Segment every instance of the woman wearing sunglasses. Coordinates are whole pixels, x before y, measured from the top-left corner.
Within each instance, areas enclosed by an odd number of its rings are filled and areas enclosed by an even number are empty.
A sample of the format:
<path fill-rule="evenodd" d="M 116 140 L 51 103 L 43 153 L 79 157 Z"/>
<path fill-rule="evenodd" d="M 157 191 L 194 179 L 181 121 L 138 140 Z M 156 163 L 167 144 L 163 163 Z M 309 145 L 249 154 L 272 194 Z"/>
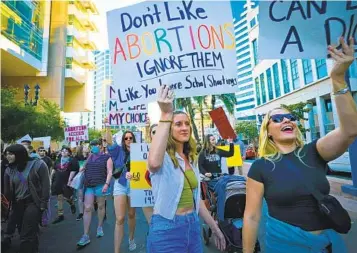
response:
<path fill-rule="evenodd" d="M 104 236 L 103 227 L 102 228 L 105 212 L 105 199 L 110 193 L 109 187 L 112 175 L 113 168 L 113 164 L 112 160 L 109 155 L 105 154 L 101 152 L 102 143 L 97 140 L 90 141 L 90 148 L 91 154 L 85 163 L 84 176 L 84 214 L 83 218 L 84 226 L 84 233 L 80 240 L 77 244 L 80 248 L 90 243 L 89 234 L 89 230 L 91 222 L 93 206 L 94 206 L 94 199 L 95 197 L 98 207 L 98 224 L 96 236 L 99 238 Z"/>
<path fill-rule="evenodd" d="M 246 205 L 244 217 L 243 236 L 243 253 L 253 253 L 261 214 L 263 196 L 268 204 L 268 210 L 266 226 L 265 252 L 270 253 L 290 252 L 294 253 L 323 252 L 336 252 L 343 253 L 347 252 L 340 235 L 332 229 L 331 224 L 320 210 L 317 202 L 306 185 L 308 180 L 305 175 L 309 175 L 314 184 L 310 186 L 323 195 L 329 194 L 330 188 L 326 175 L 326 167 L 328 162 L 342 155 L 357 137 L 357 110 L 356 105 L 345 82 L 345 74 L 354 59 L 354 43 L 352 37 L 347 45 L 341 37 L 342 52 L 331 46 L 327 49 L 335 62 L 330 75 L 332 82 L 332 93 L 335 97 L 337 112 L 340 122 L 340 126 L 325 136 L 308 144 L 304 144 L 301 133 L 297 126 L 297 118 L 285 109 L 278 108 L 268 112 L 262 123 L 259 141 L 259 159 L 253 163 L 248 174 Z"/>
<path fill-rule="evenodd" d="M 108 123 L 108 119 L 104 119 L 104 124 L 107 126 L 106 131 L 107 149 L 113 161 L 114 167 L 113 177 L 115 178 L 113 194 L 114 198 L 114 204 L 116 219 L 114 241 L 114 252 L 119 253 L 121 244 L 124 234 L 124 224 L 126 213 L 128 211 L 129 239 L 129 251 L 134 251 L 136 248 L 136 244 L 134 240 L 134 235 L 136 223 L 136 209 L 130 207 L 130 200 L 129 196 L 130 192 L 129 181 L 132 177 L 130 173 L 130 144 L 136 142 L 135 135 L 130 131 L 125 131 L 122 137 L 121 145 L 113 143 L 112 136 Z M 115 173 L 120 169 L 120 173 Z"/>

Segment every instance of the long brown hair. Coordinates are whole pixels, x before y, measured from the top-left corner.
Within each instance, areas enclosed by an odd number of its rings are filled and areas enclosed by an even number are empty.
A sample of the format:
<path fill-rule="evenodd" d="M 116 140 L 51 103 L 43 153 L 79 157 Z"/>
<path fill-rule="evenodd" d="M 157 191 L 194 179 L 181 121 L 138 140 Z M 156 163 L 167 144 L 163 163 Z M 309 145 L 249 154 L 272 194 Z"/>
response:
<path fill-rule="evenodd" d="M 180 111 L 176 111 L 173 113 L 173 117 L 175 117 L 175 115 L 183 114 L 187 116 L 189 120 L 190 124 L 190 136 L 188 142 L 185 142 L 183 146 L 183 152 L 186 157 L 190 162 L 195 163 L 197 160 L 196 147 L 196 143 L 192 136 L 192 128 L 189 116 L 184 112 Z M 176 146 L 177 141 L 173 138 L 172 133 L 172 123 L 171 126 L 168 139 L 167 146 L 166 150 L 174 164 L 175 168 L 179 168 L 179 164 L 175 155 L 176 151 L 177 153 Z"/>

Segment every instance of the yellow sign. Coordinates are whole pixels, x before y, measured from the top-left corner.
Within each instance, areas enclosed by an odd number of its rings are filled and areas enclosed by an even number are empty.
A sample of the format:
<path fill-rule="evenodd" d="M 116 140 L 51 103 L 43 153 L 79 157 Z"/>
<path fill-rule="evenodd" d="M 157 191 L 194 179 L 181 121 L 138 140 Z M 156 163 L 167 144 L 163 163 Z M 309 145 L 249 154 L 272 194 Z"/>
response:
<path fill-rule="evenodd" d="M 238 145 L 234 145 L 234 155 L 231 157 L 229 157 L 225 160 L 227 160 L 227 166 L 229 167 L 242 166 L 243 164 L 242 158 L 240 152 L 240 146 Z M 217 148 L 227 151 L 229 151 L 229 146 L 217 146 Z"/>
<path fill-rule="evenodd" d="M 147 161 L 131 161 L 130 167 L 131 169 L 132 178 L 130 182 L 130 185 L 131 189 L 151 189 L 151 187 L 148 182 L 147 177 L 148 170 L 147 169 Z"/>

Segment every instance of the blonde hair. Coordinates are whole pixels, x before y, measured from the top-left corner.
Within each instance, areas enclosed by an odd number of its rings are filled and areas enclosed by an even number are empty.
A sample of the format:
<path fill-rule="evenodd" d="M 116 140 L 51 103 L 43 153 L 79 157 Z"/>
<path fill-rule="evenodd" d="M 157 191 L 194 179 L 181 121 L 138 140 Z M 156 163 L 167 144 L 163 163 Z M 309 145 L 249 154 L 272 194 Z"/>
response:
<path fill-rule="evenodd" d="M 196 149 L 196 143 L 192 136 L 192 128 L 189 116 L 184 112 L 180 111 L 175 111 L 173 115 L 174 115 L 175 118 L 175 115 L 183 114 L 187 116 L 189 120 L 190 124 L 190 136 L 188 142 L 184 142 L 183 152 L 188 159 L 193 163 L 196 163 L 197 158 Z M 172 133 L 172 125 L 171 123 L 171 128 L 169 134 L 167 146 L 166 150 L 174 164 L 174 167 L 177 168 L 179 167 L 179 163 L 175 155 L 176 151 L 177 153 L 176 146 L 177 141 L 173 138 Z"/>
<path fill-rule="evenodd" d="M 278 110 L 284 110 L 288 112 L 290 112 L 286 109 L 284 108 L 276 108 L 271 110 L 265 115 L 260 130 L 259 140 L 258 157 L 260 158 L 264 158 L 272 162 L 280 160 L 282 157 L 282 155 L 279 149 L 271 138 L 269 138 L 268 133 L 268 126 L 271 115 L 273 111 Z M 302 134 L 299 128 L 297 128 L 297 137 L 295 142 L 298 149 L 296 149 L 297 152 L 293 151 L 300 160 L 301 160 L 301 158 L 300 154 L 302 150 L 304 145 L 303 138 Z"/>

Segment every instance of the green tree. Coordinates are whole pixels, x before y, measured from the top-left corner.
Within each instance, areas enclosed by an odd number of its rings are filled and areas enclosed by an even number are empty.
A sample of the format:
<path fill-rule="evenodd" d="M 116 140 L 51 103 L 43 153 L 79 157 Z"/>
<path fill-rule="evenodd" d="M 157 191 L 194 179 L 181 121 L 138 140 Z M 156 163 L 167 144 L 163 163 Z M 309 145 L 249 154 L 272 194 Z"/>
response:
<path fill-rule="evenodd" d="M 94 129 L 92 128 L 88 128 L 88 136 L 89 140 L 97 139 L 102 138 L 102 132 L 99 130 Z"/>
<path fill-rule="evenodd" d="M 289 111 L 298 118 L 298 126 L 300 130 L 305 137 L 307 131 L 308 133 L 310 130 L 305 128 L 304 126 L 304 122 L 309 119 L 304 117 L 304 113 L 308 113 L 311 111 L 312 107 L 310 107 L 306 106 L 312 103 L 306 102 L 300 102 L 298 103 L 289 105 L 281 104 L 281 107 L 288 110 Z"/>
<path fill-rule="evenodd" d="M 198 143 L 199 139 L 199 137 L 197 127 L 194 120 L 195 114 L 191 98 L 177 98 L 175 102 L 176 107 L 182 108 L 186 109 L 185 110 L 188 114 L 189 115 L 193 131 L 194 137 Z"/>
<path fill-rule="evenodd" d="M 249 143 L 254 143 L 256 142 L 259 135 L 258 133 L 257 122 L 255 121 L 240 121 L 236 124 L 235 129 L 236 133 L 238 134 L 242 134 L 245 140 L 246 139 L 247 139 Z"/>
<path fill-rule="evenodd" d="M 16 95 L 19 91 L 18 89 L 6 88 L 1 88 L 1 121 L 2 139 L 7 142 L 12 142 L 27 134 L 33 137 L 51 136 L 53 140 L 61 141 L 64 137 L 64 122 L 60 115 L 60 110 L 59 106 L 52 102 L 42 99 L 38 102 L 40 102 L 38 106 L 26 106 L 23 102 L 15 100 Z"/>
<path fill-rule="evenodd" d="M 207 96 L 198 96 L 193 98 L 194 100 L 197 104 L 197 108 L 200 114 L 201 124 L 202 140 L 204 140 L 204 134 L 205 136 L 204 129 L 204 121 L 205 117 L 204 112 L 205 108 L 207 108 L 207 104 L 206 100 Z"/>

